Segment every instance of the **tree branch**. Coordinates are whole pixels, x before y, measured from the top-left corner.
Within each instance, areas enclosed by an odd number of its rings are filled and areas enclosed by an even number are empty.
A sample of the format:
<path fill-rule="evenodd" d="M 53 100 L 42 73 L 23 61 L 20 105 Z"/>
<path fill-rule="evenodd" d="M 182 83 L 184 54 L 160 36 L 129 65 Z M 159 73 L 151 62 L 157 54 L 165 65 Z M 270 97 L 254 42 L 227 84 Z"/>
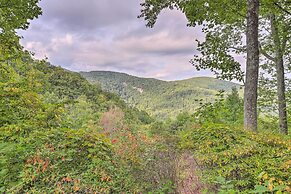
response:
<path fill-rule="evenodd" d="M 234 47 L 230 46 L 229 49 L 234 49 L 232 50 L 240 51 L 241 52 L 247 50 L 244 48 Z"/>
<path fill-rule="evenodd" d="M 274 1 L 274 5 L 276 5 L 279 9 L 288 14 L 291 15 L 291 12 L 285 9 L 277 3 L 275 2 Z"/>
<path fill-rule="evenodd" d="M 263 54 L 263 56 L 264 56 L 268 59 L 275 62 L 275 58 L 270 55 L 263 49 L 262 50 L 262 46 L 260 44 L 259 47 L 261 54 Z"/>

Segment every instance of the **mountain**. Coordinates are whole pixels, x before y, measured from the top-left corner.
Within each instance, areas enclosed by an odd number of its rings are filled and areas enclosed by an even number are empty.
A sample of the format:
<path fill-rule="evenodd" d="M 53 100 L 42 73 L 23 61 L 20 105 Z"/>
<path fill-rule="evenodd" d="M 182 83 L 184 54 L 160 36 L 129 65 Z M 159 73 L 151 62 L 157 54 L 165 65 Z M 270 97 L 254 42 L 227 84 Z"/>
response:
<path fill-rule="evenodd" d="M 92 72 L 80 72 L 81 75 L 89 81 L 100 86 L 105 90 L 117 94 L 130 105 L 146 111 L 152 115 L 156 116 L 159 118 L 174 117 L 178 114 L 185 111 L 192 112 L 199 107 L 201 103 L 213 102 L 220 90 L 224 90 L 227 94 L 234 87 L 238 88 L 242 87 L 238 84 L 209 77 L 196 77 L 188 79 L 176 81 L 164 81 L 152 78 L 143 78 L 130 75 L 123 73 L 104 71 L 94 71 Z"/>
<path fill-rule="evenodd" d="M 3 49 L 0 44 L 0 193 L 101 193 L 136 193 L 141 188 L 138 177 L 133 178 L 132 169 L 142 169 L 131 162 L 131 158 L 137 158 L 139 149 L 143 151 L 142 145 L 150 147 L 144 140 L 148 140 L 143 131 L 152 120 L 145 112 L 127 106 L 117 95 L 104 91 L 100 87 L 91 84 L 79 74 L 52 65 L 44 61 L 39 61 L 32 59 L 28 52 L 14 50 L 5 55 L 8 49 Z M 129 138 L 136 140 L 140 143 L 132 149 Z"/>

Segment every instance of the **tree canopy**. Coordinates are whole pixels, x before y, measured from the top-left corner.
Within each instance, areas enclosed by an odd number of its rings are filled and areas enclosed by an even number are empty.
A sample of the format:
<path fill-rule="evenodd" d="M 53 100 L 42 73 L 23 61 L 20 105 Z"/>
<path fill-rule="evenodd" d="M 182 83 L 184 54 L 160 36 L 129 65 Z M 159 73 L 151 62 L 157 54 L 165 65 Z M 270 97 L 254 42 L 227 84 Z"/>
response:
<path fill-rule="evenodd" d="M 17 29 L 27 29 L 29 25 L 29 20 L 31 20 L 36 18 L 42 13 L 41 9 L 38 5 L 38 4 L 40 0 L 1 0 L 0 10 L 1 8 L 0 17 L 0 27 L 2 31 L 1 33 Z"/>

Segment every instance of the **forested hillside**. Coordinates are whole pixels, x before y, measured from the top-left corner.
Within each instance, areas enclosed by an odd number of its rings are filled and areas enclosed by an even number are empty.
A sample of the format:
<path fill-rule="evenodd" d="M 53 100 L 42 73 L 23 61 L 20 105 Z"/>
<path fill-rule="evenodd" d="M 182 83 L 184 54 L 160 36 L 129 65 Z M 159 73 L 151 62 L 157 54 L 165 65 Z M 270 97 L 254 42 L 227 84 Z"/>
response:
<path fill-rule="evenodd" d="M 21 51 L 13 54 L 1 56 L 0 77 L 0 108 L 1 112 L 0 123 L 0 192 L 17 193 L 73 192 L 80 193 L 92 193 L 96 191 L 120 193 L 121 192 L 134 192 L 140 189 L 140 183 L 136 181 L 131 171 L 135 168 L 142 168 L 138 155 L 146 144 L 149 150 L 154 139 L 148 139 L 144 127 L 153 120 L 146 113 L 127 107 L 123 101 L 113 94 L 105 92 L 96 86 L 90 84 L 77 73 L 72 72 L 53 66 L 46 62 L 33 60 L 29 55 Z M 123 137 L 119 137 L 122 132 Z"/>
<path fill-rule="evenodd" d="M 180 190 L 193 190 L 191 184 L 187 186 L 183 185 L 190 177 L 195 176 L 199 177 L 197 181 L 192 184 L 200 185 L 197 190 L 232 192 L 236 190 L 247 191 L 259 191 L 259 189 L 289 191 L 290 165 L 290 138 L 277 135 L 265 135 L 258 136 L 254 133 L 249 133 L 238 129 L 242 122 L 242 101 L 235 89 L 225 99 L 220 97 L 213 103 L 206 103 L 198 109 L 195 114 L 180 114 L 176 120 L 167 123 L 156 122 L 144 112 L 129 107 L 115 95 L 102 91 L 98 86 L 92 85 L 78 74 L 52 65 L 44 61 L 35 61 L 27 54 L 20 52 L 21 59 L 16 55 L 8 55 L 1 64 L 1 99 L 0 104 L 1 112 L 0 159 L 1 163 L 0 180 L 1 192 L 28 193 L 62 192 L 69 193 L 123 193 L 147 192 L 160 193 L 174 193 Z M 186 159 L 193 153 L 199 166 L 206 168 L 202 177 L 198 176 L 199 170 L 189 172 L 187 168 L 197 168 L 196 164 L 185 167 L 192 159 Z M 262 125 L 275 128 L 275 125 L 267 121 L 262 121 Z M 204 181 L 215 185 L 219 188 L 214 188 L 204 185 Z M 272 182 L 265 182 L 270 175 Z M 260 187 L 258 181 L 262 182 L 265 186 Z M 232 180 L 232 182 L 226 181 L 225 178 Z"/>
<path fill-rule="evenodd" d="M 239 90 L 241 85 L 208 77 L 200 77 L 177 81 L 165 81 L 149 78 L 141 78 L 122 73 L 99 71 L 95 71 L 93 72 L 81 72 L 81 75 L 94 84 L 101 86 L 104 90 L 112 92 L 116 94 L 126 101 L 130 105 L 139 109 L 144 110 L 156 117 L 165 119 L 169 117 L 174 118 L 180 113 L 185 111 L 194 112 L 202 104 L 212 102 L 217 98 L 216 95 L 222 90 L 229 93 L 234 86 Z"/>
<path fill-rule="evenodd" d="M 197 50 L 202 54 L 193 58 L 192 63 L 198 62 L 197 69 L 209 69 L 222 78 L 244 82 L 244 98 L 239 84 L 211 78 L 203 77 L 168 82 L 155 79 L 141 78 L 114 72 L 88 72 L 76 73 L 50 63 L 48 59 L 43 60 L 35 59 L 35 54 L 27 50 L 20 44 L 21 36 L 17 34 L 17 29 L 27 30 L 31 21 L 41 15 L 42 11 L 38 0 L 2 0 L 0 6 L 0 193 L 31 194 L 53 193 L 100 194 L 190 194 L 211 193 L 226 194 L 248 193 L 265 194 L 291 194 L 291 138 L 290 134 L 291 108 L 290 81 L 286 76 L 290 70 L 290 3 L 286 1 L 253 0 L 245 1 L 212 1 L 146 0 L 140 5 L 142 9 L 140 17 L 144 17 L 152 28 L 161 12 L 164 8 L 176 8 L 184 13 L 190 26 L 202 25 L 202 32 L 206 35 L 205 42 L 198 42 Z M 80 46 L 73 36 L 67 35 L 64 39 L 53 38 L 48 50 L 60 48 L 66 50 L 67 46 L 74 50 Z M 233 49 L 236 55 L 247 52 L 246 75 L 242 71 L 241 64 L 230 54 Z M 86 52 L 96 48 L 93 42 L 97 40 L 82 33 L 82 39 L 90 39 Z M 77 1 L 88 4 L 95 14 L 98 1 Z M 81 16 L 87 9 L 74 3 L 74 12 L 82 12 Z M 122 6 L 117 9 L 132 7 L 127 1 L 118 1 Z M 49 21 L 57 22 L 57 17 L 62 17 L 63 9 L 62 13 Z M 70 12 L 68 19 L 72 22 L 76 22 Z M 65 4 L 64 8 L 69 13 L 69 4 Z M 261 74 L 260 80 L 258 69 L 269 75 Z M 56 53 L 64 57 L 67 52 Z M 261 61 L 259 54 L 266 56 Z M 39 38 L 49 39 L 41 34 Z M 111 9 L 114 3 L 107 12 L 113 14 Z M 102 38 L 106 31 L 102 28 Z M 75 52 L 74 58 L 81 53 Z M 46 20 L 45 25 L 52 25 Z M 63 1 L 53 10 L 62 5 Z"/>

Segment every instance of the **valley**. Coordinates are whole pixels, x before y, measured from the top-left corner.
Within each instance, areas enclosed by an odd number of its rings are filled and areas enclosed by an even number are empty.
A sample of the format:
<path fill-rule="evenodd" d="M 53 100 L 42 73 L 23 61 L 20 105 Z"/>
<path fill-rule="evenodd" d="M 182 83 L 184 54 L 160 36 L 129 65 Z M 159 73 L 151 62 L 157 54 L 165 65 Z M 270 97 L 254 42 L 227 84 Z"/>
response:
<path fill-rule="evenodd" d="M 242 95 L 242 86 L 238 84 L 209 77 L 195 77 L 190 79 L 175 81 L 166 81 L 150 78 L 144 78 L 133 76 L 123 73 L 103 71 L 95 71 L 91 72 L 80 72 L 80 74 L 90 82 L 99 86 L 106 91 L 114 93 L 121 97 L 129 105 L 145 111 L 155 117 L 160 118 L 158 119 L 174 118 L 179 114 L 185 112 L 193 113 L 204 103 L 213 103 L 217 97 L 216 95 L 221 91 L 225 91 L 225 95 L 231 92 L 233 87 L 237 88 Z"/>
<path fill-rule="evenodd" d="M 72 0 L 2 0 L 0 4 L 0 194 L 42 194 L 46 193 L 65 194 L 235 194 L 291 194 L 291 116 L 290 42 L 290 1 L 260 1 L 256 0 L 242 1 L 146 0 L 141 2 L 133 0 L 88 0 L 84 1 Z M 215 75 L 226 80 L 236 80 L 237 83 L 216 79 L 212 77 L 195 77 L 183 80 L 165 81 L 153 78 L 145 78 L 112 71 L 91 71 L 96 70 L 118 70 L 135 74 L 154 75 L 170 80 L 188 77 L 192 75 Z M 145 20 L 145 24 L 139 23 L 137 17 Z M 152 27 L 156 29 L 146 29 L 144 25 Z"/>

